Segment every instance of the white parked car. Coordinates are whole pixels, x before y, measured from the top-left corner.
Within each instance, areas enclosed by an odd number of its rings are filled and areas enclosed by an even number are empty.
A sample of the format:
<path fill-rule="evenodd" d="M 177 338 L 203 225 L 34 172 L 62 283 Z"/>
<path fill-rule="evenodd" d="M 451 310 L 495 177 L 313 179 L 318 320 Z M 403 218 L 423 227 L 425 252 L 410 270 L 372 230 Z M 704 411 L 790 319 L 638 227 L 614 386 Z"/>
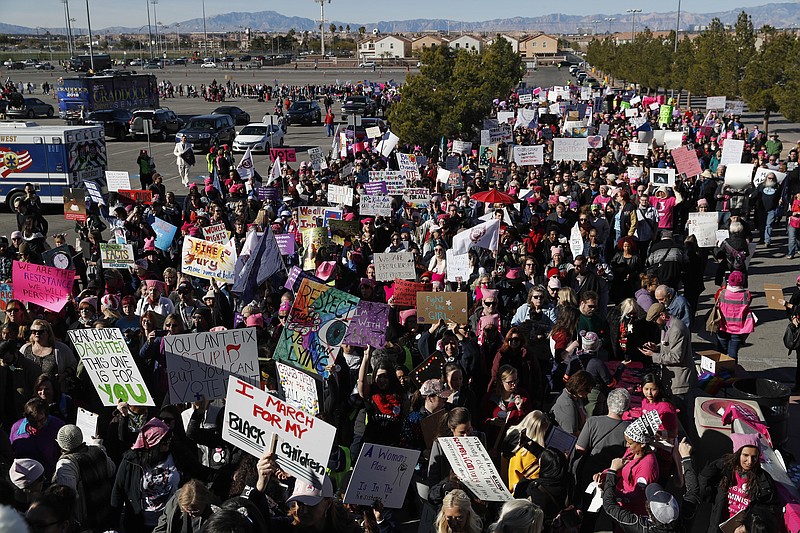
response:
<path fill-rule="evenodd" d="M 377 64 L 374 62 L 364 62 L 359 65 L 359 68 L 376 68 Z"/>
<path fill-rule="evenodd" d="M 217 67 L 216 63 L 212 62 L 207 62 L 202 64 L 201 64 L 200 68 L 217 68 Z"/>
<path fill-rule="evenodd" d="M 233 143 L 233 152 L 244 152 L 249 148 L 254 152 L 267 152 L 272 147 L 282 147 L 284 144 L 284 133 L 280 126 L 261 123 L 250 123 L 242 128 L 236 137 Z"/>

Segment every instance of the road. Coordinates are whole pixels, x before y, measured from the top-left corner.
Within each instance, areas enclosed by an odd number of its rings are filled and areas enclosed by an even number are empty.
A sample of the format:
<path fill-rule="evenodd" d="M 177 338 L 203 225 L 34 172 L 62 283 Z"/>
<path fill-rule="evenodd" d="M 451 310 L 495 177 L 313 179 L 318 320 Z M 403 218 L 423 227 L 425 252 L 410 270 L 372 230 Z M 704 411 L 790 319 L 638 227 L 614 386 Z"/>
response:
<path fill-rule="evenodd" d="M 754 308 L 760 322 L 740 354 L 740 362 L 746 370 L 787 382 L 793 382 L 795 359 L 788 357 L 782 343 L 785 320 L 781 312 L 766 309 L 762 291 L 764 283 L 778 283 L 785 287 L 785 295 L 791 294 L 798 271 L 798 264 L 778 255 L 786 250 L 786 232 L 783 223 L 775 232 L 778 246 L 767 250 L 760 245 L 751 264 L 751 286 L 756 302 Z M 315 72 L 311 66 L 299 68 L 269 68 L 239 71 L 200 69 L 196 64 L 183 67 L 169 67 L 161 71 L 146 70 L 172 82 L 199 85 L 215 79 L 223 83 L 229 79 L 238 83 L 277 82 L 281 84 L 333 83 L 368 79 L 377 82 L 385 82 L 391 79 L 403 83 L 407 74 L 405 69 L 386 69 L 373 72 L 360 69 L 320 69 Z M 320 145 L 326 152 L 330 145 L 323 126 L 290 126 L 284 145 L 297 149 L 298 161 L 308 160 L 307 149 Z M 128 170 L 132 175 L 137 173 L 135 161 L 140 150 L 147 147 L 146 141 L 109 142 L 107 146 L 109 170 Z M 169 189 L 181 195 L 185 192 L 177 175 L 171 143 L 152 143 L 152 153 Z M 179 98 L 162 100 L 162 105 L 171 108 L 184 118 L 211 112 L 218 104 L 196 99 Z M 537 71 L 529 72 L 524 81 L 533 86 L 563 85 L 571 79 L 566 69 L 559 70 L 554 67 L 540 67 Z M 40 87 L 45 80 L 54 85 L 61 73 L 24 70 L 0 73 L 3 79 L 9 74 L 14 81 L 32 82 Z M 259 103 L 251 99 L 234 99 L 225 102 L 243 107 L 256 121 L 275 107 L 271 102 Z M 772 122 L 783 135 L 785 145 L 800 137 L 800 125 L 788 122 L 783 117 L 774 116 Z M 713 270 L 706 271 L 707 289 L 698 312 L 694 331 L 703 328 L 703 318 L 709 306 L 709 298 L 716 288 L 713 284 Z M 52 208 L 48 216 L 52 231 L 73 231 L 73 225 L 63 220 L 60 208 Z M 0 211 L 0 234 L 7 235 L 15 229 L 15 220 L 4 207 Z M 265 176 L 269 168 L 269 154 L 257 154 L 255 158 L 256 169 Z M 699 350 L 711 347 L 707 334 L 694 334 L 695 347 Z M 743 121 L 750 127 L 761 122 L 761 114 L 747 112 Z M 693 106 L 702 107 L 705 99 L 698 97 L 692 100 Z M 57 119 L 36 119 L 43 123 L 63 123 Z M 201 160 L 195 168 L 198 177 L 203 169 Z M 51 97 L 45 95 L 44 100 L 57 104 Z M 336 104 L 333 111 L 339 116 L 339 108 Z"/>

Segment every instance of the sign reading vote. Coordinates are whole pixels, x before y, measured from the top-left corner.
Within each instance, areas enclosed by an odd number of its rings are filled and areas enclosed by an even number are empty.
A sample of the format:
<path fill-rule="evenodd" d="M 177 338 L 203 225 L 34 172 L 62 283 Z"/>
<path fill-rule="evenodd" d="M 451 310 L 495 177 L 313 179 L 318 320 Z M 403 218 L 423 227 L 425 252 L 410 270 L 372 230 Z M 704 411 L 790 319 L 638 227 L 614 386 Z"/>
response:
<path fill-rule="evenodd" d="M 75 271 L 46 266 L 14 261 L 12 273 L 13 298 L 41 306 L 51 311 L 59 312 L 67 302 L 72 290 L 74 282 Z"/>
<path fill-rule="evenodd" d="M 245 382 L 230 375 L 226 398 L 226 410 L 222 435 L 223 439 L 259 459 L 268 447 L 273 435 L 277 435 L 278 441 L 275 453 L 278 466 L 297 478 L 297 482 L 321 487 L 336 431 L 335 427 Z"/>
<path fill-rule="evenodd" d="M 296 162 L 296 152 L 294 148 L 270 148 L 270 154 L 271 162 L 275 162 L 278 157 L 280 158 L 281 162 Z"/>
<path fill-rule="evenodd" d="M 129 350 L 121 330 L 117 328 L 105 328 L 99 329 L 89 328 L 68 331 L 70 339 L 102 401 L 104 406 L 116 406 L 119 400 L 132 405 L 145 406 L 155 405 L 141 374 Z"/>
<path fill-rule="evenodd" d="M 258 351 L 255 327 L 214 332 L 171 335 L 163 337 L 171 402 L 177 403 L 197 401 L 201 399 L 225 398 L 228 376 L 236 376 L 253 384 L 259 383 Z"/>
<path fill-rule="evenodd" d="M 417 318 L 419 324 L 432 324 L 438 322 L 440 319 L 446 322 L 454 322 L 458 324 L 467 324 L 467 293 L 463 292 L 417 292 L 416 296 Z"/>

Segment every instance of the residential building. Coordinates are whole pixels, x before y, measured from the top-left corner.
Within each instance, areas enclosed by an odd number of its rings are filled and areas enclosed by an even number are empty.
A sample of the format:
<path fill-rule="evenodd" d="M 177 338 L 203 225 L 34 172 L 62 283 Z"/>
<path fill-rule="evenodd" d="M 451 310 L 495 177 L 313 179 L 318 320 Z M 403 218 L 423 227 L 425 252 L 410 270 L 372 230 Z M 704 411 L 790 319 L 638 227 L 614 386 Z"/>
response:
<path fill-rule="evenodd" d="M 484 43 L 480 37 L 469 35 L 462 35 L 449 41 L 448 45 L 452 48 L 458 50 L 466 50 L 481 53 Z"/>
<path fill-rule="evenodd" d="M 525 37 L 519 41 L 519 52 L 522 58 L 530 58 L 557 55 L 558 51 L 558 38 L 541 33 L 536 35 Z"/>

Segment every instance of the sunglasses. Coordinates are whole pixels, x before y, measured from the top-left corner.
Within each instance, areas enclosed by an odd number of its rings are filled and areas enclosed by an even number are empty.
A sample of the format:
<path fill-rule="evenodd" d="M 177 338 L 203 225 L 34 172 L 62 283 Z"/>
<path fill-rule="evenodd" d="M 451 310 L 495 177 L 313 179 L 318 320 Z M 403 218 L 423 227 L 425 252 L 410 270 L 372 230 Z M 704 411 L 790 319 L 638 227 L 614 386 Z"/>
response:
<path fill-rule="evenodd" d="M 6 311 L 6 313 L 14 313 L 19 312 L 22 310 L 19 308 L 7 308 Z"/>
<path fill-rule="evenodd" d="M 496 306 L 496 302 L 495 301 L 487 302 L 485 300 L 484 305 L 491 307 Z"/>
<path fill-rule="evenodd" d="M 41 334 L 42 333 L 46 333 L 46 330 L 42 329 L 31 329 L 31 333 L 35 335 Z"/>

